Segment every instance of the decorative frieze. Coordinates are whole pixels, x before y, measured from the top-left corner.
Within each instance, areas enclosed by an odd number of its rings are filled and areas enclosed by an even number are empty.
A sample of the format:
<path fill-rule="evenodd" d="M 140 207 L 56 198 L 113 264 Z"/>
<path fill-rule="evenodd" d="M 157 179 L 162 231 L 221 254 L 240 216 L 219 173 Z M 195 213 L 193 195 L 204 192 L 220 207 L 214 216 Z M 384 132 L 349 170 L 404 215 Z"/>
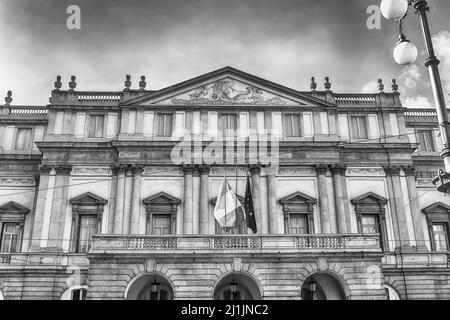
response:
<path fill-rule="evenodd" d="M 76 175 L 108 175 L 108 176 L 112 174 L 112 169 L 110 168 L 104 167 L 106 168 L 102 168 L 96 167 L 98 168 L 92 167 L 74 167 L 73 170 L 73 174 Z"/>
<path fill-rule="evenodd" d="M 29 177 L 3 177 L 1 178 L 0 179 L 0 185 L 8 185 L 27 186 L 34 186 L 36 182 L 35 178 Z"/>
<path fill-rule="evenodd" d="M 281 167 L 279 170 L 279 175 L 284 176 L 300 176 L 311 175 L 315 175 L 315 169 L 312 167 Z"/>
<path fill-rule="evenodd" d="M 384 176 L 384 172 L 382 168 L 348 168 L 347 171 L 347 175 L 350 176 Z"/>
<path fill-rule="evenodd" d="M 72 166 L 68 165 L 60 165 L 55 167 L 56 173 L 58 175 L 70 175 L 72 171 Z"/>

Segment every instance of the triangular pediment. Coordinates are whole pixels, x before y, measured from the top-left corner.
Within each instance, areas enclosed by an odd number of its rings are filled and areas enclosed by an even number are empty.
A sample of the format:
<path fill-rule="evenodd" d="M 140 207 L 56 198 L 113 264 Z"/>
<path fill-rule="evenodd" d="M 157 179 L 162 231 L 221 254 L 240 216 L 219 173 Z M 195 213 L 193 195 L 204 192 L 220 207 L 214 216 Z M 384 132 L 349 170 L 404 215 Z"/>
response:
<path fill-rule="evenodd" d="M 304 202 L 316 203 L 316 199 L 305 194 L 301 192 L 296 192 L 292 194 L 279 200 L 279 202 L 283 204 L 286 203 L 306 203 Z"/>
<path fill-rule="evenodd" d="M 353 203 L 365 204 L 380 203 L 387 203 L 388 201 L 387 199 L 372 192 L 368 192 L 355 198 L 350 201 Z"/>
<path fill-rule="evenodd" d="M 123 105 L 144 106 L 148 105 L 175 106 L 273 106 L 277 107 L 290 106 L 314 106 L 324 108 L 333 107 L 333 104 L 317 98 L 257 77 L 229 67 L 226 67 L 161 90 L 124 102 Z"/>
<path fill-rule="evenodd" d="M 446 204 L 440 202 L 436 203 L 435 203 L 421 210 L 426 213 L 430 212 L 437 213 L 444 213 L 448 214 L 450 211 L 450 206 Z"/>
<path fill-rule="evenodd" d="M 107 203 L 107 200 L 104 199 L 90 192 L 87 192 L 83 194 L 73 198 L 70 201 L 71 204 L 86 205 L 103 205 Z"/>
<path fill-rule="evenodd" d="M 10 201 L 0 206 L 0 214 L 7 213 L 20 213 L 27 214 L 30 210 L 27 208 L 13 201 Z"/>
<path fill-rule="evenodd" d="M 177 204 L 181 203 L 181 200 L 164 192 L 160 192 L 152 196 L 148 197 L 143 200 L 144 204 L 148 205 L 150 204 L 154 205 L 169 204 Z"/>

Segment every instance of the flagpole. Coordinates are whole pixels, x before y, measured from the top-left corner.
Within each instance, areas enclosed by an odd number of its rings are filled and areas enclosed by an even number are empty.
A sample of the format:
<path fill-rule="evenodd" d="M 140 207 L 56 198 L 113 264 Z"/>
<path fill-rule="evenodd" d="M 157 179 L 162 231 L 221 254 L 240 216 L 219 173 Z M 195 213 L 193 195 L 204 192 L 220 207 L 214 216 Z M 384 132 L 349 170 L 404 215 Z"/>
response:
<path fill-rule="evenodd" d="M 225 226 L 224 231 L 225 229 L 225 234 L 228 234 L 227 221 L 227 201 L 226 192 L 225 195 Z M 224 186 L 226 186 L 227 180 L 226 182 L 227 170 L 226 164 L 224 167 Z"/>
<path fill-rule="evenodd" d="M 237 200 L 238 194 L 237 190 L 238 186 L 238 180 L 237 163 L 237 158 L 236 156 L 235 173 L 235 208 L 237 208 L 237 204 L 238 198 Z M 239 235 L 240 230 L 239 232 L 240 225 L 237 225 L 237 231 Z M 236 211 L 236 222 L 238 222 L 238 217 L 237 212 L 239 211 Z"/>

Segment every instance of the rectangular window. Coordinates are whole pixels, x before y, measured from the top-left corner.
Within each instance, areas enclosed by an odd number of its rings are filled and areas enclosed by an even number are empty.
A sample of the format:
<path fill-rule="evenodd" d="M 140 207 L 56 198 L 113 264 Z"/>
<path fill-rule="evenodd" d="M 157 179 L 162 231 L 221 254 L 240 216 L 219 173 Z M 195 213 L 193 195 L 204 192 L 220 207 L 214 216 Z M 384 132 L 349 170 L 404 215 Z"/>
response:
<path fill-rule="evenodd" d="M 419 147 L 419 151 L 436 151 L 435 143 L 434 142 L 433 131 L 431 130 L 418 130 L 417 134 L 418 138 Z"/>
<path fill-rule="evenodd" d="M 77 253 L 87 253 L 91 247 L 92 241 L 91 236 L 97 233 L 97 216 L 93 215 L 80 215 L 79 226 L 79 233 L 77 249 Z"/>
<path fill-rule="evenodd" d="M 30 128 L 20 128 L 17 130 L 17 134 L 15 144 L 15 149 L 18 150 L 27 150 L 31 149 L 31 141 L 32 129 Z"/>
<path fill-rule="evenodd" d="M 302 135 L 302 128 L 301 124 L 302 118 L 300 114 L 286 114 L 288 115 L 284 115 L 284 126 L 285 136 L 288 137 L 301 137 Z"/>
<path fill-rule="evenodd" d="M 167 235 L 171 234 L 171 216 L 169 215 L 153 215 L 152 219 L 153 221 L 153 227 L 152 234 L 155 235 Z"/>
<path fill-rule="evenodd" d="M 173 115 L 169 113 L 159 113 L 161 114 L 157 114 L 157 136 L 162 137 L 170 137 L 172 136 L 173 126 Z"/>
<path fill-rule="evenodd" d="M 446 225 L 442 224 L 433 224 L 433 238 L 435 246 L 435 250 L 438 251 L 448 251 L 448 235 Z"/>
<path fill-rule="evenodd" d="M 354 139 L 368 139 L 367 120 L 365 116 L 364 116 L 353 116 L 351 117 L 352 137 Z"/>
<path fill-rule="evenodd" d="M 103 137 L 104 127 L 104 118 L 106 118 L 102 115 L 91 115 L 89 118 L 89 130 L 88 137 L 93 138 L 101 138 Z"/>
<path fill-rule="evenodd" d="M 290 233 L 293 234 L 308 234 L 308 228 L 307 223 L 308 225 L 308 220 L 306 215 L 293 215 L 291 214 L 289 218 L 290 224 Z"/>
<path fill-rule="evenodd" d="M 225 136 L 235 136 L 237 131 L 238 125 L 237 115 L 235 114 L 223 114 L 222 117 L 222 125 L 223 131 Z"/>
<path fill-rule="evenodd" d="M 21 227 L 18 223 L 4 223 L 3 226 L 1 242 L 1 252 L 10 253 L 14 253 L 19 251 L 19 243 Z"/>
<path fill-rule="evenodd" d="M 378 220 L 378 216 L 376 215 L 363 215 L 361 219 L 361 223 L 362 233 L 365 234 L 379 234 Z"/>

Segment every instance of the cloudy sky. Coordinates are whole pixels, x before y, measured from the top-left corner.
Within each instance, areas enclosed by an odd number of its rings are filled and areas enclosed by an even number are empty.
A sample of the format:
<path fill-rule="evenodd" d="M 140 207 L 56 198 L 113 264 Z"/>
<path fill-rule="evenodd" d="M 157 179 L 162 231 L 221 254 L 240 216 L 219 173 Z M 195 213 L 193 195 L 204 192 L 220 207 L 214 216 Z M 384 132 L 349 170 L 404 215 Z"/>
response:
<path fill-rule="evenodd" d="M 380 0 L 177 0 L 70 0 L 0 0 L 0 91 L 4 96 L 7 90 L 13 90 L 14 104 L 46 105 L 57 74 L 63 76 L 63 89 L 67 88 L 70 75 L 77 75 L 78 90 L 122 90 L 125 74 L 132 74 L 133 87 L 137 87 L 139 75 L 147 75 L 148 89 L 159 89 L 228 65 L 298 90 L 308 90 L 310 77 L 315 76 L 322 89 L 325 75 L 330 77 L 335 92 L 376 92 L 376 79 L 383 78 L 388 90 L 391 78 L 398 78 L 403 101 L 408 106 L 428 107 L 432 99 L 427 72 L 423 64 L 425 57 L 417 16 L 411 11 L 405 26 L 407 36 L 417 45 L 421 54 L 416 65 L 405 68 L 395 64 L 392 58 L 392 50 L 399 34 L 395 23 L 382 19 L 380 30 L 368 30 L 366 9 L 371 5 L 379 4 Z M 431 0 L 430 20 L 436 48 L 442 61 L 441 71 L 447 97 L 450 92 L 450 0 Z M 81 8 L 81 30 L 68 30 L 66 8 L 75 3 Z"/>

